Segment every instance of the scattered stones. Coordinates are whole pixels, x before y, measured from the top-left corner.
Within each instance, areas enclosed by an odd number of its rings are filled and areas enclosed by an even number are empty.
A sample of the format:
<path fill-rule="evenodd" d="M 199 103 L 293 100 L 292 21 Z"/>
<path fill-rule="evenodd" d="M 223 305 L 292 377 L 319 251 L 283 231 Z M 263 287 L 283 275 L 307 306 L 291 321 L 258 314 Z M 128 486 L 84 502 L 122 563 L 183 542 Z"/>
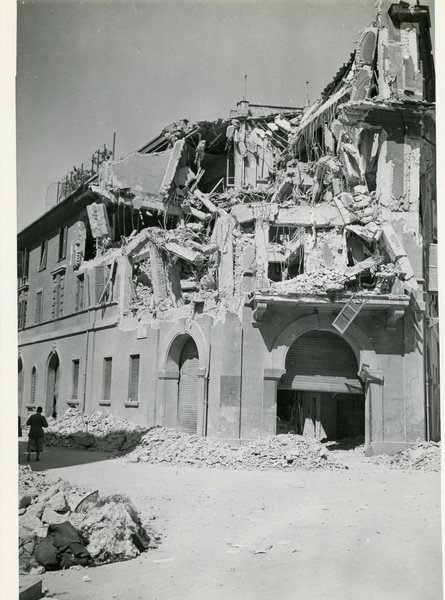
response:
<path fill-rule="evenodd" d="M 72 486 L 69 482 L 59 480 L 55 482 L 49 479 L 42 473 L 32 471 L 29 466 L 20 465 L 19 480 L 20 498 L 24 495 L 28 489 L 38 490 L 31 504 L 21 509 L 22 513 L 19 517 L 19 564 L 21 573 L 43 572 L 34 555 L 36 547 L 43 538 L 47 538 L 48 525 L 69 522 L 82 536 L 87 550 L 94 559 L 95 564 L 131 559 L 147 549 L 155 547 L 158 538 L 151 528 L 142 523 L 138 513 L 127 497 L 117 495 L 101 498 L 98 493 Z M 83 499 L 86 511 L 72 512 Z"/>
<path fill-rule="evenodd" d="M 127 457 L 132 462 L 165 463 L 177 466 L 187 466 L 257 470 L 281 469 L 292 470 L 314 470 L 319 469 L 328 470 L 347 468 L 333 458 L 320 442 L 303 436 L 287 434 L 279 435 L 273 437 L 255 440 L 237 447 L 233 447 L 214 440 L 180 432 L 176 430 L 163 427 L 154 427 L 147 432 L 138 446 Z"/>
<path fill-rule="evenodd" d="M 114 417 L 98 411 L 88 415 L 75 408 L 69 408 L 60 419 L 47 418 L 49 425 L 45 433 L 45 446 L 65 446 L 115 452 L 127 452 L 137 445 L 147 429 L 131 423 L 125 419 Z"/>
<path fill-rule="evenodd" d="M 371 457 L 371 461 L 381 464 L 386 464 L 391 467 L 400 469 L 430 471 L 440 471 L 441 467 L 441 448 L 440 443 L 434 442 L 428 442 L 424 441 L 416 444 L 416 445 L 394 455 L 380 455 Z"/>

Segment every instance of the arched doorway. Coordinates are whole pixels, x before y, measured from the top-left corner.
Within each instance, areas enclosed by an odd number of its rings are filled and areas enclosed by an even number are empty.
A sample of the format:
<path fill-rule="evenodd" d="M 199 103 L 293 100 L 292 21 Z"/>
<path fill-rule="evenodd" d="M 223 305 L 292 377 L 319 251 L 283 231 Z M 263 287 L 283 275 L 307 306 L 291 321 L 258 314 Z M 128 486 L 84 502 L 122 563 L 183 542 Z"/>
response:
<path fill-rule="evenodd" d="M 18 404 L 19 414 L 21 414 L 22 407 L 23 403 L 23 396 L 24 378 L 24 374 L 22 358 L 19 355 L 18 362 Z"/>
<path fill-rule="evenodd" d="M 200 384 L 198 375 L 199 371 L 199 353 L 195 341 L 188 335 L 180 354 L 179 363 L 178 398 L 177 417 L 177 427 L 182 431 L 192 434 L 197 434 L 198 409 Z"/>
<path fill-rule="evenodd" d="M 59 358 L 57 352 L 53 352 L 50 357 L 48 364 L 46 397 L 45 414 L 47 416 L 57 417 L 57 410 L 59 379 Z"/>
<path fill-rule="evenodd" d="M 334 440 L 365 435 L 365 395 L 361 382 L 358 377 L 358 364 L 353 350 L 342 337 L 330 331 L 314 330 L 305 333 L 297 338 L 288 349 L 285 362 L 285 373 L 278 382 L 277 403 L 277 433 L 292 432 L 316 438 Z"/>

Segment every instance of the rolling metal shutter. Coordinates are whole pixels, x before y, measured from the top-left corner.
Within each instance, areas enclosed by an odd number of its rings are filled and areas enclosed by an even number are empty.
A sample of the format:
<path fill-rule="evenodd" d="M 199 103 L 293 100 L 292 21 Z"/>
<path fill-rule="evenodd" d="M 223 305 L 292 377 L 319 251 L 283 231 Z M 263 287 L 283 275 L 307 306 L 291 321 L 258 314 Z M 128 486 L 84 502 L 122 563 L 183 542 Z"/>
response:
<path fill-rule="evenodd" d="M 315 391 L 360 393 L 361 383 L 357 375 L 358 367 L 354 353 L 350 346 L 339 336 L 330 332 L 322 331 L 313 331 L 299 337 L 290 347 L 287 354 L 285 365 L 286 371 L 279 383 L 279 387 L 283 389 L 294 389 Z"/>
<path fill-rule="evenodd" d="M 179 393 L 178 396 L 178 417 L 177 419 L 178 429 L 191 434 L 197 434 L 197 421 L 198 403 L 199 381 L 198 376 L 199 360 L 198 351 L 195 342 L 190 338 L 185 344 L 181 354 L 180 363 Z"/>

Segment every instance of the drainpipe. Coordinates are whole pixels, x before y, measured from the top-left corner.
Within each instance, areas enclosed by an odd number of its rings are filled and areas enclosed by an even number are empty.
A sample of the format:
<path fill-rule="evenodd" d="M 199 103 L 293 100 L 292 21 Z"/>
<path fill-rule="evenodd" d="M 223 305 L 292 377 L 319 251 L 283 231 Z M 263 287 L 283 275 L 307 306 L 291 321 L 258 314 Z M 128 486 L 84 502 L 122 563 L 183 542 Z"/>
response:
<path fill-rule="evenodd" d="M 86 335 L 87 333 L 86 342 L 86 348 L 84 365 L 83 382 L 83 392 L 82 407 L 82 411 L 85 412 L 86 404 L 87 377 L 88 364 L 89 358 L 89 345 L 90 323 L 90 306 L 88 309 L 88 317 L 87 328 Z"/>

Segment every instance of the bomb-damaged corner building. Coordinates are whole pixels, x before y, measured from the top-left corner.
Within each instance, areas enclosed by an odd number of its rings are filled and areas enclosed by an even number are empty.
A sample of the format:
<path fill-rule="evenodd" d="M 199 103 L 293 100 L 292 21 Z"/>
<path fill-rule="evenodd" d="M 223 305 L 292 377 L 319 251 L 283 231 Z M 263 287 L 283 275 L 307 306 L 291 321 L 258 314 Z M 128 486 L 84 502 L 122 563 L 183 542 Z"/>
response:
<path fill-rule="evenodd" d="M 147 426 L 162 425 L 235 443 L 289 431 L 325 440 L 364 435 L 367 453 L 396 452 L 421 439 L 439 440 L 439 367 L 434 76 L 428 8 L 413 3 L 380 1 L 374 23 L 362 30 L 355 50 L 312 106 L 303 109 L 252 104 L 243 99 L 226 119 L 191 124 L 184 120 L 170 124 L 141 149 L 117 160 L 104 154 L 93 171 L 76 170 L 66 182 L 58 203 L 18 235 L 19 409 L 24 418 L 41 403 L 46 415 L 60 416 L 71 406 L 90 412 L 101 410 Z"/>

